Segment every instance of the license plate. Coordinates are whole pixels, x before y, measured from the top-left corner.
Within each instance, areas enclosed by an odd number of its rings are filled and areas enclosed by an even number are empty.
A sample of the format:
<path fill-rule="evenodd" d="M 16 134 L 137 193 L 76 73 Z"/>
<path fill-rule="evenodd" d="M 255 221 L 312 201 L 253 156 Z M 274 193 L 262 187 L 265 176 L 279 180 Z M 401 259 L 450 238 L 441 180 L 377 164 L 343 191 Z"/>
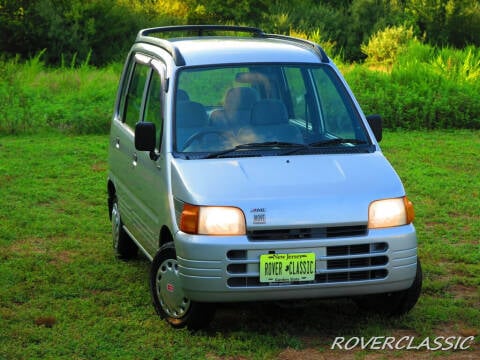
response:
<path fill-rule="evenodd" d="M 265 254 L 260 256 L 260 282 L 264 283 L 279 282 L 310 281 L 314 280 L 315 276 L 315 253 L 294 253 L 290 254 Z"/>

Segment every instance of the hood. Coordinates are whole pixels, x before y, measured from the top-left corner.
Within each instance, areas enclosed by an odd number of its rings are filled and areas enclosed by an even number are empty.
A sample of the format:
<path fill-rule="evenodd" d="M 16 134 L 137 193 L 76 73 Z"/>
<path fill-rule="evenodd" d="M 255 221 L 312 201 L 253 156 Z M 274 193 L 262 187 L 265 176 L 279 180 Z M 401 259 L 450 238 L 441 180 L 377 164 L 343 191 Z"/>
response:
<path fill-rule="evenodd" d="M 179 159 L 172 159 L 172 190 L 174 197 L 182 201 L 198 205 L 234 206 L 242 209 L 246 217 L 247 227 L 252 228 L 268 226 L 272 227 L 334 225 L 351 225 L 366 224 L 368 220 L 368 206 L 373 201 L 379 199 L 404 196 L 404 190 L 400 180 L 390 164 L 380 152 L 365 154 L 312 155 L 189 160 Z M 258 212 L 265 216 L 258 217 Z"/>

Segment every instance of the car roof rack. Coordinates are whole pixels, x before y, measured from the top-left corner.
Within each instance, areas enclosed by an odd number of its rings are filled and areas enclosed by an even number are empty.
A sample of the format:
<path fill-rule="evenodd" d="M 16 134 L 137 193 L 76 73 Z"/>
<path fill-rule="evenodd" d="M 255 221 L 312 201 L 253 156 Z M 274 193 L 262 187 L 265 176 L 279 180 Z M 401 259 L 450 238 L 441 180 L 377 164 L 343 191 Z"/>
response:
<path fill-rule="evenodd" d="M 218 32 L 222 31 L 229 32 L 239 32 L 250 33 L 254 35 L 262 34 L 264 33 L 261 29 L 253 27 L 242 26 L 220 25 L 181 25 L 177 26 L 169 26 L 150 28 L 144 29 L 139 32 L 139 35 L 147 36 L 153 34 L 172 32 L 193 32 L 197 34 L 197 36 L 205 36 L 205 32 Z"/>
<path fill-rule="evenodd" d="M 286 41 L 290 41 L 298 45 L 312 49 L 317 55 L 323 63 L 328 63 L 329 59 L 323 49 L 316 43 L 306 40 L 285 35 L 269 34 L 258 28 L 254 27 L 224 25 L 181 25 L 177 26 L 169 26 L 149 28 L 140 30 L 137 35 L 136 42 L 140 42 L 149 43 L 160 47 L 166 51 L 172 56 L 174 61 L 177 66 L 182 66 L 186 65 L 185 60 L 179 50 L 172 41 L 155 36 L 160 34 L 178 32 L 193 32 L 197 36 L 209 36 L 208 34 L 212 32 L 238 32 L 250 34 L 252 37 L 278 39 Z"/>
<path fill-rule="evenodd" d="M 177 32 L 191 32 L 196 33 L 197 36 L 207 36 L 208 33 L 224 31 L 229 32 L 242 32 L 252 34 L 252 36 L 258 36 L 264 34 L 262 30 L 253 27 L 220 25 L 180 25 L 178 26 L 169 26 L 149 28 L 141 30 L 137 35 L 136 42 L 140 42 L 149 43 L 160 47 L 166 51 L 172 56 L 174 61 L 177 66 L 182 66 L 186 64 L 184 59 L 181 53 L 175 45 L 169 40 L 154 36 L 155 35 Z"/>

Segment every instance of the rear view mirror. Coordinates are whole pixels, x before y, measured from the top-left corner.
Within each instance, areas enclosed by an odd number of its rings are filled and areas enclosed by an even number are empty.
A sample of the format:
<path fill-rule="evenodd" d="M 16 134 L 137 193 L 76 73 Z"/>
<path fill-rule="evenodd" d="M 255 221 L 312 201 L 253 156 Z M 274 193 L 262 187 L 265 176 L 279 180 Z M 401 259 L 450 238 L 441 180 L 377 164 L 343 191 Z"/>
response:
<path fill-rule="evenodd" d="M 378 143 L 382 140 L 383 133 L 382 126 L 382 119 L 380 115 L 370 115 L 366 117 L 369 125 L 371 128 Z"/>

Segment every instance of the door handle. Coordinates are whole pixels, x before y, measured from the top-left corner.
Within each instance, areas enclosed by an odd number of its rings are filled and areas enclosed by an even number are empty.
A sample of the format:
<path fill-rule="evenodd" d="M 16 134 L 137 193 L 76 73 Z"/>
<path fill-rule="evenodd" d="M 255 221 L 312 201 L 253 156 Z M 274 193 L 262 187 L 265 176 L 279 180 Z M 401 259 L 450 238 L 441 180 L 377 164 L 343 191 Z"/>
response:
<path fill-rule="evenodd" d="M 114 145 L 116 149 L 119 149 L 120 147 L 120 141 L 119 137 L 116 137 L 115 139 L 115 143 Z"/>
<path fill-rule="evenodd" d="M 133 153 L 132 158 L 132 164 L 135 168 L 137 165 L 138 157 L 136 153 Z"/>

